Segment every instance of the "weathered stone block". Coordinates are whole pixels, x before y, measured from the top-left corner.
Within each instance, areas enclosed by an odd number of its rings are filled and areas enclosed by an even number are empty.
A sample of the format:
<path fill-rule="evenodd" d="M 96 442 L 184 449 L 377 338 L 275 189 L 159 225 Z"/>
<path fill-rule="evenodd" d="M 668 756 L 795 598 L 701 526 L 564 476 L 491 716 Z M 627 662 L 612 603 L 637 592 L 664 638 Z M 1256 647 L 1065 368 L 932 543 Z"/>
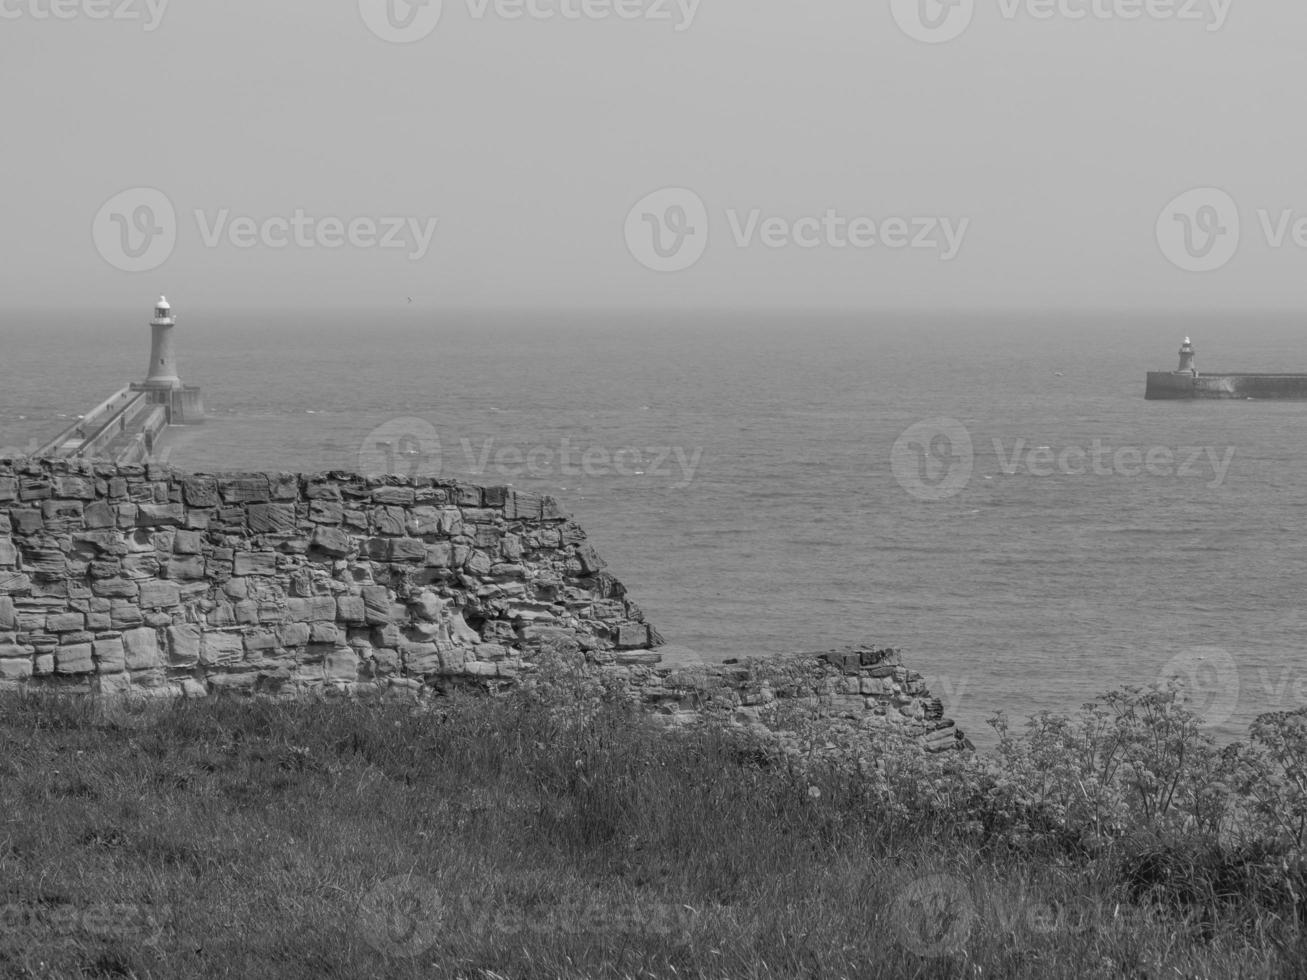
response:
<path fill-rule="evenodd" d="M 140 626 L 143 621 L 143 615 L 137 604 L 121 599 L 113 599 L 110 615 L 112 628 L 122 630 Z"/>
<path fill-rule="evenodd" d="M 184 503 L 193 508 L 214 508 L 220 503 L 217 482 L 214 478 L 198 477 L 184 479 L 182 486 Z"/>
<path fill-rule="evenodd" d="M 364 601 L 361 596 L 339 596 L 337 600 L 337 619 L 342 622 L 349 623 L 366 623 L 367 612 Z"/>
<path fill-rule="evenodd" d="M 400 536 L 405 533 L 406 515 L 405 511 L 399 507 L 378 507 L 372 513 L 373 526 L 376 534 L 386 536 Z"/>
<path fill-rule="evenodd" d="M 305 646 L 310 640 L 310 626 L 306 623 L 289 623 L 280 627 L 277 632 L 277 636 L 280 646 L 287 647 Z"/>
<path fill-rule="evenodd" d="M 174 536 L 173 543 L 173 553 L 180 555 L 198 555 L 202 553 L 203 549 L 204 535 L 198 531 L 188 530 L 178 530 Z"/>
<path fill-rule="evenodd" d="M 62 577 L 68 572 L 67 559 L 63 552 L 55 548 L 32 548 L 23 550 L 23 563 L 24 571 L 34 576 L 47 577 Z"/>
<path fill-rule="evenodd" d="M 113 577 L 104 579 L 97 579 L 91 582 L 91 590 L 94 595 L 102 597 L 134 598 L 138 595 L 139 587 L 136 583 L 125 578 Z"/>
<path fill-rule="evenodd" d="M 385 486 L 376 488 L 372 492 L 372 500 L 374 504 L 386 505 L 408 506 L 414 504 L 415 492 L 411 487 Z"/>
<path fill-rule="evenodd" d="M 318 526 L 314 530 L 310 539 L 310 545 L 323 551 L 329 555 L 336 557 L 345 557 L 354 551 L 355 547 L 352 537 L 347 533 L 336 527 Z"/>
<path fill-rule="evenodd" d="M 0 596 L 0 631 L 14 630 L 17 626 L 17 621 L 16 608 L 12 599 L 8 596 Z"/>
<path fill-rule="evenodd" d="M 592 574 L 606 567 L 606 563 L 598 554 L 592 545 L 584 544 L 577 548 L 576 555 L 581 564 L 582 569 L 585 574 Z"/>
<path fill-rule="evenodd" d="M 125 654 L 124 643 L 120 637 L 93 640 L 93 652 L 99 673 L 119 673 L 125 670 Z"/>
<path fill-rule="evenodd" d="M 270 503 L 266 504 L 251 504 L 247 510 L 248 527 L 254 534 L 288 534 L 296 531 L 296 513 L 294 504 Z"/>
<path fill-rule="evenodd" d="M 335 483 L 328 481 L 311 481 L 306 485 L 305 497 L 310 500 L 324 500 L 337 501 L 341 500 L 341 493 L 339 488 Z"/>
<path fill-rule="evenodd" d="M 0 567 L 6 566 L 11 567 L 15 566 L 17 562 L 17 550 L 11 538 L 7 537 L 0 537 Z"/>
<path fill-rule="evenodd" d="M 525 491 L 512 491 L 505 506 L 505 516 L 512 520 L 537 520 L 541 518 L 543 510 L 543 495 Z"/>
<path fill-rule="evenodd" d="M 27 593 L 31 587 L 31 579 L 26 574 L 10 571 L 0 570 L 0 595 L 13 595 Z"/>
<path fill-rule="evenodd" d="M 85 628 L 85 615 L 78 612 L 47 615 L 45 631 L 53 633 L 80 631 Z"/>
<path fill-rule="evenodd" d="M 312 622 L 310 626 L 309 643 L 323 643 L 336 644 L 341 638 L 341 632 L 335 624 L 330 622 Z"/>
<path fill-rule="evenodd" d="M 154 579 L 159 573 L 159 563 L 154 552 L 140 554 L 133 554 L 122 559 L 121 566 L 123 573 L 131 579 Z"/>
<path fill-rule="evenodd" d="M 352 682 L 358 680 L 359 659 L 356 653 L 348 646 L 341 646 L 334 649 L 325 659 L 325 675 L 327 680 Z"/>
<path fill-rule="evenodd" d="M 309 520 L 315 523 L 335 525 L 340 523 L 343 519 L 344 511 L 343 505 L 337 500 L 312 500 L 309 507 Z"/>
<path fill-rule="evenodd" d="M 116 514 L 112 506 L 107 502 L 97 500 L 85 506 L 83 513 L 83 526 L 88 529 L 102 529 L 115 527 L 116 521 Z"/>
<path fill-rule="evenodd" d="M 19 482 L 19 500 L 28 501 L 46 499 L 53 495 L 53 486 L 52 481 L 43 477 L 20 477 Z"/>
<path fill-rule="evenodd" d="M 245 640 L 239 632 L 207 631 L 203 635 L 199 655 L 204 666 L 217 666 L 239 663 L 245 659 Z"/>
<path fill-rule="evenodd" d="M 410 675 L 421 676 L 437 672 L 442 668 L 441 656 L 435 643 L 416 643 L 404 641 L 399 646 L 399 652 L 402 658 L 403 665 Z"/>
<path fill-rule="evenodd" d="M 95 668 L 91 642 L 59 647 L 54 653 L 56 673 L 68 675 L 93 673 Z"/>
<path fill-rule="evenodd" d="M 391 601 L 389 591 L 385 586 L 364 586 L 361 590 L 365 611 L 364 621 L 371 625 L 380 625 L 390 623 L 392 619 L 391 612 Z"/>
<path fill-rule="evenodd" d="M 204 635 L 198 626 L 191 624 L 169 626 L 166 631 L 170 662 L 177 666 L 192 666 L 199 662 L 201 651 L 201 640 Z"/>
<path fill-rule="evenodd" d="M 413 538 L 395 538 L 389 540 L 389 560 L 397 562 L 418 561 L 424 561 L 426 557 L 426 545 L 421 540 Z"/>
<path fill-rule="evenodd" d="M 67 475 L 54 477 L 54 492 L 56 497 L 63 498 L 72 498 L 80 500 L 93 500 L 96 496 L 94 481 L 82 477 Z"/>
<path fill-rule="evenodd" d="M 185 512 L 182 503 L 142 503 L 138 505 L 135 520 L 136 525 L 141 527 L 182 526 L 185 521 Z"/>
<path fill-rule="evenodd" d="M 239 476 L 226 476 L 218 479 L 218 488 L 223 501 L 228 504 L 241 503 L 256 503 L 269 501 L 271 497 L 271 486 L 267 474 L 244 474 Z"/>
<path fill-rule="evenodd" d="M 124 650 L 125 667 L 130 670 L 152 669 L 161 665 L 161 661 L 157 631 L 149 628 L 138 628 L 124 632 L 121 639 Z"/>
<path fill-rule="evenodd" d="M 180 602 L 180 591 L 176 584 L 169 582 L 157 580 L 145 580 L 139 583 L 138 603 L 142 609 L 158 609 L 176 607 Z"/>
<path fill-rule="evenodd" d="M 200 554 L 178 555 L 169 560 L 166 569 L 167 577 L 172 580 L 191 581 L 196 581 L 207 578 L 205 558 Z"/>
<path fill-rule="evenodd" d="M 236 554 L 234 565 L 234 574 L 238 576 L 272 576 L 276 574 L 277 568 L 277 554 L 269 552 L 241 552 Z"/>

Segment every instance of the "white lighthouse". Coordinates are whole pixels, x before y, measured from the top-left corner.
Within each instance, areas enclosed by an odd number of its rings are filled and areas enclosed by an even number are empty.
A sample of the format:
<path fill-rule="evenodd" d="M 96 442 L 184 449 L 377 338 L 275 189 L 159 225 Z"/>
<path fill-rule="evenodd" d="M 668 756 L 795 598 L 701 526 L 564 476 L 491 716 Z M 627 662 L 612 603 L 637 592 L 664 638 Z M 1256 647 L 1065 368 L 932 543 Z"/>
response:
<path fill-rule="evenodd" d="M 173 331 L 176 322 L 166 297 L 161 296 L 155 307 L 154 317 L 151 321 L 152 339 L 149 369 L 142 386 L 151 389 L 177 389 L 183 387 L 177 369 Z"/>
<path fill-rule="evenodd" d="M 1198 373 L 1195 364 L 1195 353 L 1194 348 L 1189 337 L 1185 337 L 1181 348 L 1179 352 L 1180 360 L 1179 367 L 1176 374 L 1189 374 L 1196 377 Z"/>
<path fill-rule="evenodd" d="M 197 386 L 183 384 L 178 373 L 173 332 L 177 322 L 167 298 L 161 295 L 155 306 L 151 327 L 151 348 L 149 365 L 145 379 L 130 386 L 132 390 L 148 392 L 150 403 L 164 406 L 168 425 L 187 425 L 202 422 L 205 415 L 201 390 Z"/>

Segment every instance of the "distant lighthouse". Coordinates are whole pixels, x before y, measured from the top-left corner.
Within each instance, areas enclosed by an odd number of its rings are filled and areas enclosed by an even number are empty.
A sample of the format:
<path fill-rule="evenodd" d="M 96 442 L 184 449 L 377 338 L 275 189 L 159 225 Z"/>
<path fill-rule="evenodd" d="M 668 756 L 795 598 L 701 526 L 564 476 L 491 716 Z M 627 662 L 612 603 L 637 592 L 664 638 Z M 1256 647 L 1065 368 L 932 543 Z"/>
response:
<path fill-rule="evenodd" d="M 173 331 L 176 322 L 166 297 L 161 296 L 155 307 L 154 317 L 151 321 L 152 339 L 149 369 L 142 387 L 152 389 L 170 389 L 181 388 L 182 384 L 177 369 Z"/>
<path fill-rule="evenodd" d="M 161 296 L 155 306 L 151 324 L 151 348 L 149 365 L 145 379 L 130 386 L 133 390 L 147 392 L 151 403 L 164 406 L 167 425 L 188 425 L 203 422 L 205 414 L 201 390 L 197 386 L 183 384 L 178 371 L 174 335 L 176 319 L 166 297 Z"/>
<path fill-rule="evenodd" d="M 1194 364 L 1195 354 L 1193 346 L 1189 337 L 1185 337 L 1179 352 L 1180 359 L 1180 363 L 1176 373 L 1189 374 L 1196 377 L 1198 373 Z"/>

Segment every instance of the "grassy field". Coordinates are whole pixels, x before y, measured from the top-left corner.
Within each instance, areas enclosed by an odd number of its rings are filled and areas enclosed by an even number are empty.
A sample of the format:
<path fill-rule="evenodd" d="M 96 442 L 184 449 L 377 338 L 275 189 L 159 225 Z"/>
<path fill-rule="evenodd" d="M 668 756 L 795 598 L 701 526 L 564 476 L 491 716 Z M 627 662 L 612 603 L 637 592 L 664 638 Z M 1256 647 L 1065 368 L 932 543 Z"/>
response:
<path fill-rule="evenodd" d="M 525 695 L 449 698 L 427 712 L 403 704 L 279 703 L 221 700 L 108 711 L 92 704 L 11 696 L 0 701 L 0 977 L 248 978 L 479 977 L 837 978 L 842 977 L 1218 978 L 1303 976 L 1307 955 L 1290 848 L 1240 846 L 1199 832 L 1138 824 L 1127 832 L 1073 834 L 1074 821 L 1054 821 L 1050 832 L 1016 831 L 974 762 L 915 762 L 866 779 L 838 766 L 789 766 L 728 732 L 705 728 L 672 736 L 650 729 L 617 702 L 587 714 L 556 710 Z"/>

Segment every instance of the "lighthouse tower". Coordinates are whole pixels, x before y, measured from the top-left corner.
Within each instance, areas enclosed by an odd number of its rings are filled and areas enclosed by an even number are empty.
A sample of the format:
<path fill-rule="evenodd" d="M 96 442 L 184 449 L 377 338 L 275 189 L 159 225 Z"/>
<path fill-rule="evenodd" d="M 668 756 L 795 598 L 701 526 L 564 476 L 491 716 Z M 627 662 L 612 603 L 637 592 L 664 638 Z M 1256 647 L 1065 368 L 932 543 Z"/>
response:
<path fill-rule="evenodd" d="M 151 321 L 152 339 L 149 369 L 142 386 L 149 389 L 168 390 L 181 388 L 182 384 L 177 371 L 173 331 L 176 322 L 166 297 L 161 296 L 155 307 L 154 317 Z"/>
<path fill-rule="evenodd" d="M 1196 377 L 1198 373 L 1194 364 L 1195 352 L 1193 346 L 1189 337 L 1185 337 L 1181 348 L 1179 352 L 1180 360 L 1179 368 L 1176 373 L 1183 374 L 1189 374 Z"/>

